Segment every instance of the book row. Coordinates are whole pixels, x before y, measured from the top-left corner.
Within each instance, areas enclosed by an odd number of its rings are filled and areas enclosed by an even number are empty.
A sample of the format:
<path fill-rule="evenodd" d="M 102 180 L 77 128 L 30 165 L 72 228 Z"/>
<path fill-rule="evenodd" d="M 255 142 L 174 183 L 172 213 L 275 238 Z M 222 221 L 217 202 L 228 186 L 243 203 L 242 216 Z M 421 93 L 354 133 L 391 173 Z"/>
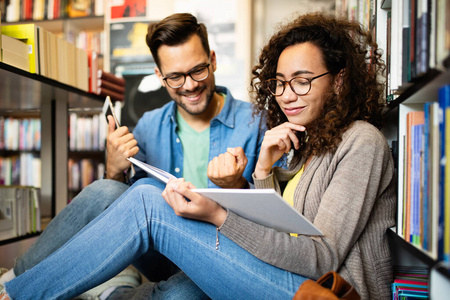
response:
<path fill-rule="evenodd" d="M 79 191 L 94 181 L 103 177 L 105 169 L 104 163 L 96 161 L 92 159 L 82 159 L 78 160 L 70 158 L 68 162 L 68 187 L 70 191 Z"/>
<path fill-rule="evenodd" d="M 405 240 L 430 254 L 435 259 L 449 262 L 450 256 L 450 167 L 446 162 L 447 157 L 450 157 L 450 84 L 439 89 L 439 102 L 426 102 L 421 109 L 411 111 L 406 114 L 406 134 L 402 137 L 403 149 L 403 176 L 399 183 L 402 188 L 399 206 L 398 223 L 398 233 L 401 233 Z"/>
<path fill-rule="evenodd" d="M 68 36 L 68 41 L 35 24 L 20 24 L 16 25 L 1 25 L 1 35 L 0 44 L 1 54 L 0 58 L 2 62 L 32 73 L 38 74 L 84 91 L 104 96 L 109 95 L 114 101 L 124 101 L 125 80 L 102 70 L 103 65 L 102 58 L 95 49 L 100 48 L 104 37 L 103 33 L 95 33 L 83 35 L 79 35 L 80 39 Z M 85 40 L 88 36 L 94 39 L 90 42 Z"/>
<path fill-rule="evenodd" d="M 387 15 L 386 56 L 387 66 L 387 88 L 388 100 L 396 98 L 400 94 L 416 80 L 425 75 L 432 69 L 444 69 L 448 63 L 450 51 L 450 21 L 448 17 L 450 10 L 450 2 L 445 0 L 405 0 L 403 1 L 392 1 L 392 6 Z"/>
<path fill-rule="evenodd" d="M 2 21 L 11 22 L 34 20 L 50 20 L 62 18 L 67 18 L 91 16 L 100 16 L 104 15 L 105 0 L 86 0 L 82 1 L 66 0 L 9 0 L 11 1 L 6 1 L 7 5 L 2 11 L 4 11 L 1 16 Z"/>
<path fill-rule="evenodd" d="M 0 240 L 3 240 L 34 233 L 41 232 L 40 194 L 39 196 L 40 190 L 33 187 L 10 186 L 10 187 L 0 186 Z"/>
<path fill-rule="evenodd" d="M 0 150 L 10 150 L 15 151 L 34 150 L 39 151 L 41 147 L 41 122 L 39 118 L 17 118 L 0 116 Z"/>
<path fill-rule="evenodd" d="M 15 185 L 28 186 L 41 187 L 41 162 L 40 158 L 36 155 L 29 153 L 21 153 L 20 155 L 16 155 L 4 157 L 0 157 L 0 185 Z"/>
<path fill-rule="evenodd" d="M 69 120 L 69 149 L 72 151 L 95 151 L 99 150 L 101 151 L 105 149 L 105 144 L 107 132 L 107 124 L 105 118 L 101 113 L 90 116 L 81 116 L 76 113 L 70 113 Z"/>

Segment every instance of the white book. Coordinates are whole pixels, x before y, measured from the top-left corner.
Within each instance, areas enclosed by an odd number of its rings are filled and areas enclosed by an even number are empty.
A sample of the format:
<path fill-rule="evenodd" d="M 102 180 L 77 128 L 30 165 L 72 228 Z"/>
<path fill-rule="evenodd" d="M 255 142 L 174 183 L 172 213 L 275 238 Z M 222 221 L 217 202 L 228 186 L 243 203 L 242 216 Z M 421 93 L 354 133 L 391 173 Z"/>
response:
<path fill-rule="evenodd" d="M 259 224 L 284 232 L 308 235 L 323 235 L 321 231 L 297 211 L 288 203 L 273 189 L 231 189 L 207 188 L 205 189 L 193 189 L 191 190 L 211 199 L 228 209 L 245 218 Z M 177 178 L 169 173 L 145 163 L 134 158 L 128 158 L 128 160 L 143 170 L 167 184 L 170 178 Z"/>
<path fill-rule="evenodd" d="M 126 159 L 128 159 L 128 160 L 138 167 L 145 171 L 149 174 L 155 177 L 166 184 L 168 183 L 169 179 L 173 178 L 177 178 L 173 175 L 167 172 L 155 167 L 145 163 L 132 157 Z"/>
<path fill-rule="evenodd" d="M 222 206 L 245 218 L 254 222 L 283 232 L 310 235 L 322 236 L 324 234 L 308 220 L 296 210 L 273 189 L 220 189 L 211 188 L 207 189 L 193 189 L 191 190 L 209 198 L 220 204 Z"/>

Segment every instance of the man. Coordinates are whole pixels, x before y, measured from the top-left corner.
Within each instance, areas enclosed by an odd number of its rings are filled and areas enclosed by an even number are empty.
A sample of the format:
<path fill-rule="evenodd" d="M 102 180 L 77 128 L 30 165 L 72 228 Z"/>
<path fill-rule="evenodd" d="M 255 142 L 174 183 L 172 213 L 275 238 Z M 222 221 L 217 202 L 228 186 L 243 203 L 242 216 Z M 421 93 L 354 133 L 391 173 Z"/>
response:
<path fill-rule="evenodd" d="M 107 143 L 107 154 L 105 180 L 99 180 L 86 187 L 64 210 L 58 214 L 27 253 L 17 259 L 14 268 L 3 281 L 21 274 L 55 251 L 104 210 L 128 188 L 125 171 L 131 166 L 126 158 L 131 156 L 192 182 L 198 188 L 210 187 L 243 188 L 249 184 L 262 141 L 264 126 L 260 118 L 251 116 L 251 104 L 234 99 L 228 89 L 215 85 L 214 72 L 217 66 L 215 52 L 209 49 L 206 27 L 189 14 L 174 14 L 157 23 L 149 25 L 146 40 L 157 66 L 154 71 L 173 100 L 161 108 L 145 113 L 136 126 L 132 135 L 125 126 L 114 130 L 114 122 L 110 116 Z M 185 297 L 206 297 L 184 274 L 177 273 L 179 269 L 157 252 L 147 254 L 162 256 L 158 265 L 148 265 L 146 257 L 142 257 L 133 264 L 151 281 L 163 281 L 159 286 L 151 287 L 153 296 L 169 298 L 181 297 L 179 292 L 186 292 Z M 136 174 L 131 179 L 131 184 L 141 177 L 148 176 L 145 172 L 137 168 Z M 103 296 L 115 297 L 108 289 Z"/>

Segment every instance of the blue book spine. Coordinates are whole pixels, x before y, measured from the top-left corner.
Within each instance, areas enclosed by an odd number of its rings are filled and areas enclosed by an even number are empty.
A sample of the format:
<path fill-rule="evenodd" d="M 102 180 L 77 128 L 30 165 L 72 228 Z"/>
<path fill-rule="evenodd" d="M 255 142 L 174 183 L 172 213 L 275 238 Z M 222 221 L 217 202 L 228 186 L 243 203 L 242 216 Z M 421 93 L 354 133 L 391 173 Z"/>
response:
<path fill-rule="evenodd" d="M 430 186 L 429 182 L 430 170 L 430 160 L 429 158 L 430 154 L 429 150 L 430 144 L 430 107 L 433 102 L 428 102 L 424 104 L 424 124 L 423 147 L 422 174 L 422 199 L 423 201 L 421 218 L 423 221 L 423 226 L 422 230 L 423 236 L 423 241 L 422 246 L 424 250 L 430 250 L 429 239 L 428 233 L 430 228 L 428 217 L 429 211 L 429 206 Z"/>
<path fill-rule="evenodd" d="M 416 245 L 420 247 L 420 223 L 421 207 L 420 202 L 421 192 L 420 188 L 421 174 L 421 166 L 422 146 L 423 124 L 413 125 L 412 131 L 413 133 L 413 148 L 412 157 L 413 161 L 412 186 L 412 225 L 411 229 L 412 237 L 411 241 Z"/>
<path fill-rule="evenodd" d="M 444 228 L 445 198 L 445 188 L 445 164 L 446 160 L 445 153 L 445 109 L 450 106 L 450 85 L 445 85 L 439 89 L 438 97 L 439 101 L 439 121 L 440 143 L 440 161 L 439 184 L 439 199 L 437 199 L 438 203 L 439 210 L 438 225 L 438 243 L 437 248 L 438 260 L 444 260 Z"/>

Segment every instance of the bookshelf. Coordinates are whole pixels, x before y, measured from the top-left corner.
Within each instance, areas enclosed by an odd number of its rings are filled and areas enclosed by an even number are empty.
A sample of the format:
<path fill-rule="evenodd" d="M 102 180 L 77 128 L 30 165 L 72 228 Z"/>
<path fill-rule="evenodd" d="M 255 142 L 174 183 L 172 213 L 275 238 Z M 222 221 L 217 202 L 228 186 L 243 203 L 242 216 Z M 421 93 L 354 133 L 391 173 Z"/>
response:
<path fill-rule="evenodd" d="M 439 102 L 438 90 L 443 86 L 450 84 L 450 42 L 449 37 L 450 23 L 447 16 L 449 1 L 433 0 L 429 1 L 413 0 L 396 1 L 386 0 L 336 0 L 336 13 L 358 21 L 371 31 L 380 49 L 383 49 L 382 57 L 388 67 L 384 76 L 386 84 L 386 105 L 383 116 L 385 125 L 382 131 L 391 147 L 397 174 L 397 195 L 398 203 L 396 228 L 389 229 L 388 236 L 394 266 L 404 270 L 408 268 L 427 270 L 429 293 L 432 299 L 445 299 L 450 289 L 450 263 L 448 259 L 449 252 L 440 253 L 438 236 L 439 220 L 439 214 L 449 214 L 438 204 L 444 201 L 450 201 L 439 197 L 443 192 L 437 188 L 438 182 L 446 176 L 439 167 L 439 160 L 433 162 L 435 173 L 435 179 L 421 171 L 420 176 L 421 183 L 419 199 L 424 199 L 424 192 L 430 204 L 426 206 L 423 201 L 416 203 L 415 212 L 426 207 L 435 214 L 424 214 L 430 218 L 415 226 L 421 228 L 419 239 L 413 239 L 405 229 L 408 224 L 417 224 L 404 217 L 412 212 L 405 213 L 408 186 L 405 182 L 409 175 L 406 140 L 407 130 L 407 116 L 409 112 L 423 111 L 425 102 Z M 422 186 L 429 186 L 434 179 L 434 192 L 426 192 Z M 424 223 L 435 226 L 429 231 Z M 424 241 L 425 230 L 428 234 L 428 243 Z M 443 142 L 439 142 L 433 149 L 438 149 Z M 422 149 L 421 158 L 426 157 Z M 450 235 L 446 230 L 443 235 Z M 429 180 L 426 184 L 424 178 Z"/>
<path fill-rule="evenodd" d="M 442 40 L 445 35 L 442 30 L 449 30 L 449 24 L 445 24 L 445 2 L 450 5 L 448 1 L 418 1 L 410 0 L 400 1 L 378 0 L 364 1 L 353 0 L 344 2 L 348 5 L 337 6 L 349 17 L 361 21 L 373 33 L 379 46 L 383 50 L 383 58 L 387 65 L 385 77 L 387 87 L 386 92 L 386 105 L 384 113 L 385 126 L 382 130 L 391 147 L 396 168 L 398 200 L 396 228 L 389 229 L 388 236 L 394 267 L 399 268 L 411 268 L 427 270 L 429 293 L 432 299 L 444 299 L 450 288 L 450 262 L 444 262 L 446 253 L 439 253 L 437 231 L 440 213 L 439 202 L 444 201 L 435 193 L 428 192 L 423 189 L 424 176 L 431 181 L 430 177 L 421 171 L 420 200 L 426 192 L 430 204 L 426 206 L 423 202 L 417 202 L 415 208 L 422 213 L 424 206 L 428 207 L 435 215 L 425 214 L 430 217 L 428 223 L 437 225 L 430 231 L 424 229 L 420 231 L 420 240 L 411 238 L 405 229 L 411 223 L 405 216 L 413 213 L 405 213 L 408 186 L 406 179 L 409 175 L 407 149 L 405 138 L 407 131 L 407 116 L 409 112 L 424 110 L 424 104 L 428 102 L 439 102 L 438 92 L 441 87 L 450 84 L 449 56 L 450 52 L 448 44 L 444 48 Z M 436 183 L 444 178 L 445 174 L 437 170 Z M 425 230 L 428 234 L 429 243 L 424 242 Z M 427 223 L 426 220 L 415 227 L 427 228 L 422 223 Z M 423 18 L 418 16 L 426 15 L 426 23 L 421 24 Z M 439 169 L 439 161 L 434 166 Z M 427 28 L 421 31 L 416 28 Z M 362 20 L 357 16 L 364 16 Z M 415 14 L 410 13 L 415 10 Z M 420 59 L 418 53 L 422 55 Z"/>
<path fill-rule="evenodd" d="M 90 110 L 94 108 L 100 110 L 103 104 L 103 97 L 89 93 L 51 79 L 35 74 L 30 73 L 0 62 L 0 92 L 1 98 L 0 115 L 13 115 L 17 116 L 31 114 L 40 118 L 41 122 L 41 144 L 40 151 L 33 151 L 41 158 L 41 185 L 40 189 L 41 211 L 44 220 L 50 219 L 66 206 L 68 197 L 67 179 L 68 175 L 67 163 L 68 159 L 68 115 L 69 109 L 73 108 Z M 23 237 L 0 241 L 0 245 L 20 241 Z"/>

